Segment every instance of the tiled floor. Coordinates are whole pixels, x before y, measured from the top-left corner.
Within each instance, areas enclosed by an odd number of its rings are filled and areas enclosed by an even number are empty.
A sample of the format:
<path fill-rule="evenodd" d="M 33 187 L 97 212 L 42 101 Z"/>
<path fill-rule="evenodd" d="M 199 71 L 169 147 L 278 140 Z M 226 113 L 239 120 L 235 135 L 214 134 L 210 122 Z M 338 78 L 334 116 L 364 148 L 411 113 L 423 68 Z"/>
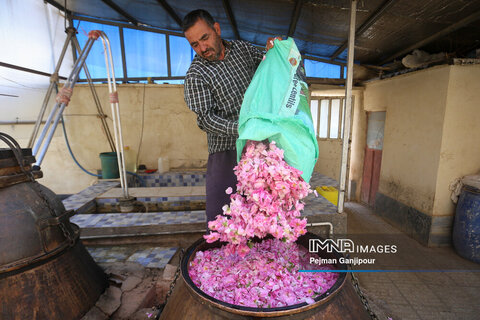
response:
<path fill-rule="evenodd" d="M 368 272 L 356 273 L 361 286 L 378 311 L 385 316 L 389 316 L 396 320 L 401 319 L 405 320 L 414 319 L 428 320 L 433 319 L 469 320 L 480 319 L 480 265 L 469 261 L 458 256 L 451 247 L 427 248 L 400 232 L 377 216 L 370 209 L 355 203 L 347 203 L 345 207 L 348 212 L 348 234 L 352 237 L 368 234 L 373 235 L 385 235 L 400 242 L 402 246 L 396 255 L 390 258 L 390 265 L 384 263 L 378 268 L 384 268 L 408 270 L 416 269 L 423 266 L 424 272 Z M 447 270 L 444 272 L 429 272 L 432 270 Z"/>
<path fill-rule="evenodd" d="M 98 183 L 83 190 L 82 191 L 67 198 L 62 201 L 67 211 L 68 210 L 74 210 L 78 212 L 85 208 L 85 206 L 91 205 L 95 206 L 93 200 L 98 196 L 111 189 L 120 185 L 120 183 L 115 181 L 99 181 Z"/>

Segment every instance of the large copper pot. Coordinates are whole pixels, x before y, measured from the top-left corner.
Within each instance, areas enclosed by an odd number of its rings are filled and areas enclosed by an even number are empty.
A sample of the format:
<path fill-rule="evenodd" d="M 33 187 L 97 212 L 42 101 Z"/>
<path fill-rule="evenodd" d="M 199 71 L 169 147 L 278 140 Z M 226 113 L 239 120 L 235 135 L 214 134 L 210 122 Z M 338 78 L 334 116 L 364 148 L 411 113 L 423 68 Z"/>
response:
<path fill-rule="evenodd" d="M 106 277 L 102 270 L 93 260 L 79 239 L 79 227 L 69 221 L 72 212 L 67 212 L 62 203 L 52 191 L 34 180 L 42 176 L 41 171 L 33 171 L 30 165 L 35 162 L 30 149 L 21 149 L 13 139 L 4 133 L 0 133 L 0 137 L 10 148 L 0 150 L 0 302 L 0 318 L 4 320 L 11 319 L 69 319 L 80 319 L 94 304 L 106 286 Z"/>

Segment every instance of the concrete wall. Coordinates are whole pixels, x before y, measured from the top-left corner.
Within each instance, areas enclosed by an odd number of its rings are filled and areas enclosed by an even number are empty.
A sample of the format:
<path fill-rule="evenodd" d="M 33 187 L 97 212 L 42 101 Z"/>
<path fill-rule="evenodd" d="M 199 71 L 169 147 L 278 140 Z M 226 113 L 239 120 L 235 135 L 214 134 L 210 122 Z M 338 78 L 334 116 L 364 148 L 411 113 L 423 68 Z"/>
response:
<path fill-rule="evenodd" d="M 352 141 L 350 147 L 350 160 L 348 173 L 349 177 L 348 180 L 353 182 L 356 186 L 355 193 L 350 195 L 350 199 L 358 199 L 360 190 L 362 172 L 363 168 L 364 147 L 366 136 L 366 114 L 363 108 L 363 88 L 358 87 L 353 89 L 354 100 L 354 104 L 352 124 Z M 315 167 L 315 171 L 339 181 L 342 152 L 342 141 L 335 139 L 321 139 L 317 138 L 319 149 L 319 158 Z M 310 89 L 312 96 L 345 96 L 345 90 L 337 87 L 316 85 L 312 85 Z M 347 190 L 352 190 L 351 183 L 347 183 Z"/>
<path fill-rule="evenodd" d="M 397 200 L 426 214 L 432 214 L 435 195 L 437 175 L 438 170 L 449 75 L 449 67 L 439 67 L 390 79 L 368 83 L 366 87 L 364 105 L 366 111 L 386 111 L 384 142 L 379 191 L 383 194 Z"/>
<path fill-rule="evenodd" d="M 443 126 L 443 131 L 435 196 L 433 215 L 444 216 L 454 214 L 455 207 L 453 203 L 450 199 L 450 191 L 448 187 L 455 179 L 480 172 L 480 147 L 479 147 L 480 135 L 480 65 L 475 65 L 471 66 L 450 66 L 450 76 L 448 84 L 448 94 L 446 102 L 445 120 Z"/>
<path fill-rule="evenodd" d="M 480 116 L 478 106 L 480 99 L 480 66 L 450 66 L 444 65 L 384 80 L 371 82 L 366 85 L 364 105 L 366 111 L 386 111 L 384 143 L 379 191 L 376 198 L 375 211 L 405 232 L 423 244 L 433 246 L 450 244 L 453 219 L 455 207 L 450 198 L 449 185 L 456 179 L 469 174 L 478 173 L 480 168 L 480 150 L 477 145 L 480 138 Z"/>
<path fill-rule="evenodd" d="M 151 169 L 157 169 L 157 161 L 159 157 L 168 157 L 171 168 L 196 168 L 205 167 L 208 154 L 207 149 L 206 134 L 197 127 L 195 114 L 188 109 L 183 98 L 183 85 L 137 85 L 129 84 L 118 86 L 124 143 L 137 155 L 139 149 L 139 164 L 144 164 Z M 75 88 L 71 101 L 64 113 L 66 129 L 72 150 L 80 164 L 89 171 L 94 173 L 101 168 L 99 153 L 111 151 L 97 115 L 96 108 L 88 85 L 78 84 Z M 70 156 L 64 140 L 61 126 L 59 126 L 42 165 L 44 177 L 40 182 L 59 194 L 77 193 L 96 181 L 95 177 L 87 175 L 76 166 Z M 18 126 L 1 126 L 0 130 L 12 134 L 24 148 L 28 142 L 33 126 L 29 125 Z M 95 85 L 112 133 L 113 129 L 107 85 Z M 143 140 L 139 146 L 142 132 L 142 115 L 144 111 Z"/>
<path fill-rule="evenodd" d="M 159 157 L 167 157 L 171 168 L 194 168 L 205 167 L 208 154 L 205 133 L 198 128 L 195 115 L 186 106 L 183 96 L 183 85 L 156 85 L 142 84 L 134 85 L 130 84 L 118 86 L 120 104 L 124 145 L 129 147 L 138 158 L 138 164 L 144 164 L 150 169 L 157 169 L 157 161 Z M 75 93 L 66 113 L 68 120 L 68 132 L 73 150 L 80 150 L 85 164 L 91 169 L 100 168 L 100 162 L 98 156 L 100 152 L 110 151 L 108 144 L 96 114 L 90 91 L 87 85 L 80 85 L 75 88 Z M 108 102 L 108 90 L 106 85 L 96 85 L 97 90 L 105 112 L 109 117 L 109 123 L 113 134 L 110 106 Z M 142 117 L 143 119 L 143 139 L 142 136 Z"/>

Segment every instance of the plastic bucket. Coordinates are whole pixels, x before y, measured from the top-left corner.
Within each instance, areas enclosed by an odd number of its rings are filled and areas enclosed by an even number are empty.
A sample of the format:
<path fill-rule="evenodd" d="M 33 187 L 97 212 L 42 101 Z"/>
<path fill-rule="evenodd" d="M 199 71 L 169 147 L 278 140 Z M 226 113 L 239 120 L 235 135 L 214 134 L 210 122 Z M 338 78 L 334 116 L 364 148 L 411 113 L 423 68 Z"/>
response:
<path fill-rule="evenodd" d="M 102 178 L 105 179 L 114 179 L 119 178 L 119 171 L 117 159 L 117 153 L 115 152 L 103 152 L 105 153 L 100 153 L 101 167 L 102 171 Z"/>
<path fill-rule="evenodd" d="M 459 255 L 476 263 L 480 263 L 480 190 L 472 186 L 465 185 L 462 189 L 457 205 L 453 230 L 453 243 L 456 250 Z"/>

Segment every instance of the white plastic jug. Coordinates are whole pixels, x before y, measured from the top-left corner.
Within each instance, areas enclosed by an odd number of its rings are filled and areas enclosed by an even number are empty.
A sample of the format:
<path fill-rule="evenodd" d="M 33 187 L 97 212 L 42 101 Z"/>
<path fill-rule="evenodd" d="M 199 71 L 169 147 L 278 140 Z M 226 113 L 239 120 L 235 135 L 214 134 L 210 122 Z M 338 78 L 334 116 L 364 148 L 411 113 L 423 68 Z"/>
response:
<path fill-rule="evenodd" d="M 137 171 L 136 164 L 136 155 L 134 151 L 128 146 L 124 146 L 124 147 L 125 167 L 127 171 L 135 173 Z"/>
<path fill-rule="evenodd" d="M 158 173 L 163 173 L 168 172 L 170 168 L 169 167 L 169 163 L 168 158 L 164 157 L 159 157 L 158 160 Z"/>

